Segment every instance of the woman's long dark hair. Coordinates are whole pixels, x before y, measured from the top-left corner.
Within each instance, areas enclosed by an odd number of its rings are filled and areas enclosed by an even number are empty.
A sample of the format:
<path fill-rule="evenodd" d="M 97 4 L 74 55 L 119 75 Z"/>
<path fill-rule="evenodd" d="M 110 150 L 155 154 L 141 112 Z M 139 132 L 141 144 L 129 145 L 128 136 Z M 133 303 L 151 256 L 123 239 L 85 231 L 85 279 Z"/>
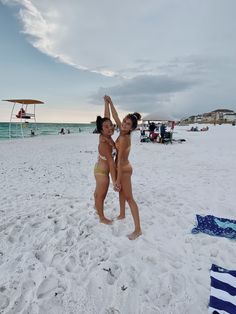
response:
<path fill-rule="evenodd" d="M 126 116 L 126 118 L 129 118 L 132 122 L 132 130 L 135 130 L 137 128 L 138 122 L 141 118 L 141 115 L 138 113 L 136 112 L 132 114 L 131 113 Z"/>
<path fill-rule="evenodd" d="M 103 123 L 106 121 L 110 121 L 111 123 L 111 120 L 110 119 L 106 117 L 102 118 L 101 116 L 97 116 L 96 123 L 96 128 L 98 133 L 102 133 L 102 131 Z"/>

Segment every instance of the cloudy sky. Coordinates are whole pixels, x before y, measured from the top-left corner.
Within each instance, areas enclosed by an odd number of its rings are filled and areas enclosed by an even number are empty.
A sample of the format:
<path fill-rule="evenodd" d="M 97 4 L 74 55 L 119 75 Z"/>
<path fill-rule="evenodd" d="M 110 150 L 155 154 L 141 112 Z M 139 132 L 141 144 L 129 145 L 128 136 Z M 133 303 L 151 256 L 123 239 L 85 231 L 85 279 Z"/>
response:
<path fill-rule="evenodd" d="M 45 101 L 45 105 L 38 106 L 38 119 L 43 122 L 89 122 L 103 111 L 103 94 L 110 94 L 122 116 L 127 112 L 138 111 L 144 115 L 151 112 L 157 112 L 163 115 L 179 118 L 220 108 L 224 108 L 236 110 L 236 34 L 236 0 L 123 0 L 119 1 L 109 0 L 67 0 L 0 0 L 0 87 L 0 99 L 19 98 L 32 98 Z M 10 105 L 1 101 L 0 121 L 8 121 L 10 113 Z"/>

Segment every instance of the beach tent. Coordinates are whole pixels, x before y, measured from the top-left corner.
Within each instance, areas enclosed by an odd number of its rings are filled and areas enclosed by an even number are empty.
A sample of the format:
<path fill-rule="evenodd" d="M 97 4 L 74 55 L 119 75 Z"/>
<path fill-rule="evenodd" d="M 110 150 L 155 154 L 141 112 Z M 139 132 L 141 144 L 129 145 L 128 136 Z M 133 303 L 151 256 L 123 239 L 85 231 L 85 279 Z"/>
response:
<path fill-rule="evenodd" d="M 143 127 L 146 123 L 146 122 L 150 123 L 148 122 L 154 122 L 165 123 L 165 124 L 169 122 L 172 124 L 172 125 L 174 129 L 174 126 L 176 119 L 172 118 L 174 117 L 161 115 L 157 113 L 151 113 L 149 114 L 142 119 L 142 123 Z"/>
<path fill-rule="evenodd" d="M 171 123 L 171 131 L 169 132 L 165 132 L 164 140 L 166 143 L 168 142 L 172 143 L 172 139 L 174 126 L 175 124 L 175 120 L 173 117 L 161 115 L 157 113 L 154 112 L 149 114 L 142 119 L 142 131 L 144 138 L 150 138 L 150 134 L 152 134 L 153 133 L 149 133 L 149 136 L 147 136 L 145 135 L 145 131 L 147 131 L 149 132 L 149 130 L 145 130 L 146 126 L 146 123 L 153 122 L 162 123 L 166 124 Z M 159 136 L 159 133 L 158 134 Z"/>
<path fill-rule="evenodd" d="M 161 115 L 157 113 L 151 113 L 147 115 L 142 119 L 143 122 L 147 121 L 168 122 L 172 122 L 176 120 L 173 117 Z"/>
<path fill-rule="evenodd" d="M 2 100 L 9 102 L 13 104 L 12 107 L 9 124 L 9 138 L 13 137 L 12 136 L 12 124 L 15 120 L 15 122 L 19 122 L 20 126 L 20 131 L 21 137 L 24 137 L 24 132 L 22 127 L 27 126 L 28 121 L 33 122 L 34 124 L 34 129 L 36 129 L 36 114 L 35 110 L 36 104 L 44 104 L 44 102 L 38 100 L 30 99 L 8 99 L 6 100 Z M 17 123 L 16 125 L 16 130 L 17 128 Z"/>

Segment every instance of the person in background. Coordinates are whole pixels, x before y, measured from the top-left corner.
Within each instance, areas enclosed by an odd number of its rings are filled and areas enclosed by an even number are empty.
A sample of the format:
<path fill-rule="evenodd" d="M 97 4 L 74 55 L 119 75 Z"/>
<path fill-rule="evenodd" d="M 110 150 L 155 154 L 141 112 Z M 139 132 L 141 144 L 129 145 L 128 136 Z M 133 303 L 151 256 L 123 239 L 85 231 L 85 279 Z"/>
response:
<path fill-rule="evenodd" d="M 164 144 L 164 140 L 166 131 L 166 125 L 163 123 L 162 122 L 160 129 L 160 142 Z"/>
<path fill-rule="evenodd" d="M 175 125 L 175 121 L 172 121 L 171 124 L 171 129 L 173 132 Z"/>
<path fill-rule="evenodd" d="M 15 116 L 18 118 L 22 118 L 23 115 L 24 117 L 25 111 L 23 108 L 23 106 L 19 111 L 17 115 Z"/>
<path fill-rule="evenodd" d="M 150 132 L 154 132 L 154 131 L 156 127 L 155 123 L 153 122 L 152 121 L 149 125 L 149 130 Z"/>
<path fill-rule="evenodd" d="M 62 127 L 59 133 L 59 134 L 64 135 L 65 133 L 64 127 L 63 129 Z"/>

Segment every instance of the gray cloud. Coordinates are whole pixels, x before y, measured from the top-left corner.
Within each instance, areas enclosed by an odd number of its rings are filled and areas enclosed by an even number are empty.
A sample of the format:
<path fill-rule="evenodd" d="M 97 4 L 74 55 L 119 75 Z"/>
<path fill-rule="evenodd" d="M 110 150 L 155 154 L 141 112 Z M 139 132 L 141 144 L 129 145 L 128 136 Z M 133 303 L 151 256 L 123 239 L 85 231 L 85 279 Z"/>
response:
<path fill-rule="evenodd" d="M 236 2 L 232 0 L 225 2 L 221 0 L 211 0 L 198 2 L 194 0 L 183 0 L 180 4 L 179 0 L 151 0 L 144 2 L 140 0 L 125 0 L 125 7 L 122 3 L 106 0 L 102 0 L 96 3 L 93 1 L 71 0 L 69 4 L 62 0 L 55 1 L 39 0 L 0 0 L 5 5 L 16 5 L 19 10 L 18 16 L 21 22 L 22 30 L 26 35 L 31 44 L 37 49 L 44 53 L 78 69 L 86 69 L 93 72 L 98 72 L 108 76 L 121 75 L 128 77 L 142 74 L 160 74 L 158 64 L 181 56 L 194 54 L 199 56 L 203 53 L 211 56 L 234 53 L 236 46 L 234 38 L 236 26 L 234 13 L 236 9 Z"/>
<path fill-rule="evenodd" d="M 235 18 L 236 0 L 210 0 L 206 1 L 186 0 L 152 0 L 144 2 L 140 0 L 128 0 L 124 3 L 105 0 L 97 2 L 93 1 L 71 0 L 69 5 L 63 0 L 54 1 L 42 0 L 0 0 L 4 4 L 8 5 L 17 4 L 23 32 L 32 45 L 41 52 L 76 68 L 101 73 L 107 76 L 113 76 L 108 83 L 101 83 L 98 78 L 96 85 L 90 85 L 87 89 L 96 87 L 99 91 L 91 93 L 90 100 L 93 104 L 100 102 L 103 93 L 110 94 L 120 106 L 124 110 L 147 112 L 159 110 L 168 111 L 180 116 L 204 112 L 224 106 L 236 110 L 236 98 L 235 93 L 236 79 L 235 75 L 236 67 L 236 43 L 234 39 L 236 30 L 236 22 Z"/>
<path fill-rule="evenodd" d="M 183 57 L 177 57 L 169 62 L 157 65 L 157 72 L 165 74 L 155 75 L 150 74 L 137 76 L 130 79 L 123 80 L 122 82 L 111 87 L 104 88 L 100 88 L 97 93 L 92 94 L 91 99 L 92 103 L 96 103 L 105 94 L 111 95 L 122 110 L 131 111 L 139 111 L 143 113 L 158 112 L 164 115 L 170 115 L 179 118 L 186 116 L 210 111 L 222 106 L 231 109 L 236 110 L 236 97 L 234 91 L 236 65 L 234 58 L 226 57 L 225 56 L 217 57 L 191 55 Z M 153 65 L 152 60 L 139 60 L 139 63 L 145 66 Z"/>
<path fill-rule="evenodd" d="M 138 111 L 144 113 L 146 113 L 158 110 L 164 114 L 168 111 L 177 112 L 176 107 L 171 104 L 175 94 L 189 90 L 198 84 L 197 80 L 172 77 L 165 75 L 141 75 L 143 76 L 138 76 L 131 79 L 123 80 L 123 82 L 115 86 L 104 88 L 100 88 L 99 91 L 91 96 L 90 102 L 100 104 L 100 100 L 104 94 L 109 94 L 119 106 L 120 109 L 127 111 Z M 175 107 L 175 110 L 172 108 Z"/>
<path fill-rule="evenodd" d="M 109 88 L 109 92 L 115 96 L 124 96 L 122 97 L 128 96 L 128 97 L 136 95 L 150 95 L 150 96 L 163 94 L 167 94 L 184 90 L 189 88 L 197 82 L 195 82 L 178 78 L 169 77 L 164 75 L 157 76 L 151 75 L 143 75 L 141 76 L 135 77 L 131 79 L 126 80 L 120 85 L 115 86 Z"/>

